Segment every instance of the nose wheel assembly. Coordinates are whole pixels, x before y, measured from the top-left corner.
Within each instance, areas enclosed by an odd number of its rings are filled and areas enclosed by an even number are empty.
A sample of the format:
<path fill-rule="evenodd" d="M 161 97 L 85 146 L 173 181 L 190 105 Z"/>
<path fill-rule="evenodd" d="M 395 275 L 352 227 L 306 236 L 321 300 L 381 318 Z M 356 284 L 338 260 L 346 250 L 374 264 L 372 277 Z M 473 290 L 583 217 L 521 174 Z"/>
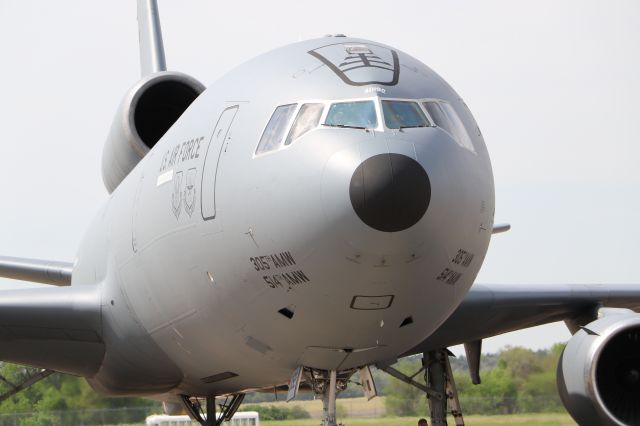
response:
<path fill-rule="evenodd" d="M 447 414 L 452 414 L 456 426 L 465 426 L 449 360 L 452 355 L 446 348 L 423 353 L 422 368 L 410 377 L 388 365 L 377 365 L 379 369 L 402 381 L 423 391 L 427 396 L 432 426 L 447 426 Z M 300 366 L 293 374 L 290 386 L 288 400 L 295 398 L 302 378 L 321 399 L 323 404 L 322 426 L 341 426 L 337 423 L 336 400 L 338 394 L 346 389 L 351 377 L 358 370 L 352 369 L 344 371 L 328 370 L 319 370 Z M 221 426 L 224 421 L 230 421 L 244 399 L 245 394 L 237 394 L 227 397 L 219 406 L 221 414 L 217 415 L 215 396 L 200 398 L 181 395 L 182 405 L 190 416 L 202 426 Z M 375 386 L 367 366 L 360 370 L 362 386 L 366 396 L 370 399 L 376 395 Z M 425 384 L 413 380 L 417 375 L 424 372 Z"/>
<path fill-rule="evenodd" d="M 448 349 L 444 348 L 423 353 L 422 368 L 410 377 L 388 365 L 377 365 L 377 368 L 404 382 L 421 390 L 426 394 L 430 412 L 432 426 L 447 426 L 447 414 L 452 416 L 456 426 L 461 426 L 465 425 L 449 360 L 449 356 L 453 356 Z M 293 373 L 290 390 L 291 400 L 295 397 L 302 375 L 305 382 L 310 385 L 315 394 L 322 398 L 323 405 L 322 426 L 338 426 L 336 415 L 336 396 L 347 387 L 350 377 L 357 371 L 354 369 L 346 371 L 326 370 L 317 370 L 306 367 L 300 367 Z M 360 372 L 363 390 L 369 400 L 377 394 L 368 367 L 364 367 Z M 413 379 L 422 372 L 424 376 L 426 385 Z M 472 368 L 475 372 L 473 383 L 480 383 L 478 369 Z M 479 346 L 477 350 L 479 355 Z"/>
<path fill-rule="evenodd" d="M 340 426 L 337 422 L 336 405 L 336 398 L 339 393 L 347 388 L 350 377 L 355 373 L 355 369 L 343 371 L 329 370 L 318 370 L 306 367 L 298 367 L 302 369 L 301 376 L 304 376 L 304 380 L 311 388 L 316 395 L 321 398 L 323 405 L 322 426 Z M 291 400 L 295 397 L 299 384 L 299 380 L 294 379 L 290 385 L 297 388 L 290 390 Z M 298 374 L 294 372 L 294 377 Z"/>
<path fill-rule="evenodd" d="M 337 396 L 336 388 L 337 374 L 336 370 L 331 370 L 329 373 L 329 381 L 323 392 L 322 398 L 323 404 L 323 411 L 322 426 L 336 426 L 336 394 Z"/>

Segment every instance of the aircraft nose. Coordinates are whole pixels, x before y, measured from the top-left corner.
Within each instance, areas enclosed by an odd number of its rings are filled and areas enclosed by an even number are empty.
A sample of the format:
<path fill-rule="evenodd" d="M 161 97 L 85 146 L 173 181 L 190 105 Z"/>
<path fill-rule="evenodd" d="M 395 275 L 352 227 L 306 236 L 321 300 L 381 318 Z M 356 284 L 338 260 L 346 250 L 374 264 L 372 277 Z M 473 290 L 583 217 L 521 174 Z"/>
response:
<path fill-rule="evenodd" d="M 372 156 L 358 166 L 351 177 L 349 192 L 351 203 L 358 217 L 367 225 L 377 230 L 385 232 L 396 232 L 404 230 L 416 224 L 422 217 L 428 208 L 431 196 L 431 184 L 427 173 L 418 162 L 408 156 L 396 153 L 385 153 Z"/>

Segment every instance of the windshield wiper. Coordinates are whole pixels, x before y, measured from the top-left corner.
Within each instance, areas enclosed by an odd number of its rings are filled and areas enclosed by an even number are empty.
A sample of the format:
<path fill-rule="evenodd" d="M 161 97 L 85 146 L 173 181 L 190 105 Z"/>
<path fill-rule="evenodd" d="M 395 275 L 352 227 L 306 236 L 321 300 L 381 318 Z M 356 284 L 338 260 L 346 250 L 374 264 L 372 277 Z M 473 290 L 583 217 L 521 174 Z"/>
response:
<path fill-rule="evenodd" d="M 331 127 L 345 128 L 358 129 L 362 129 L 366 130 L 367 129 L 366 127 L 358 126 L 354 126 L 342 124 L 326 124 L 326 123 L 321 125 Z"/>
<path fill-rule="evenodd" d="M 414 128 L 431 127 L 427 125 L 415 125 L 413 126 L 400 126 L 399 128 L 400 130 L 408 128 Z"/>

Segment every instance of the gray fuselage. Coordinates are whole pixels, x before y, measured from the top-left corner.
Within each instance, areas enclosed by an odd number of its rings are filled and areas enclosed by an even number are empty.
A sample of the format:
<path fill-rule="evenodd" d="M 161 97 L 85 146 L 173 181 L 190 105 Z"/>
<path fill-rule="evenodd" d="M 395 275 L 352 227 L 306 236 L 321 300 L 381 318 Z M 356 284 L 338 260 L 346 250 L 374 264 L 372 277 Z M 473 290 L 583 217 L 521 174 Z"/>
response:
<path fill-rule="evenodd" d="M 297 366 L 342 370 L 395 358 L 434 332 L 460 303 L 476 277 L 487 250 L 493 225 L 494 191 L 491 166 L 485 143 L 469 110 L 452 88 L 428 67 L 410 56 L 377 43 L 347 38 L 320 38 L 280 48 L 247 62 L 207 88 L 115 190 L 91 226 L 78 253 L 72 285 L 101 285 L 105 356 L 101 369 L 91 382 L 96 387 L 110 393 L 135 394 L 183 393 L 190 395 L 223 394 L 284 384 Z M 363 192 L 386 170 L 397 180 L 402 172 L 393 161 L 419 164 L 428 176 L 429 206 L 417 222 L 404 229 L 378 230 L 364 222 L 354 209 L 354 193 Z M 372 130 L 318 126 L 288 145 L 258 156 L 255 149 L 277 105 L 326 103 L 344 100 L 374 100 L 379 121 Z M 379 106 L 384 99 L 419 100 L 434 99 L 449 103 L 459 118 L 472 144 L 465 146 L 440 127 L 388 129 Z M 385 60 L 387 69 L 369 66 L 347 73 L 333 58 L 341 48 L 357 52 L 364 46 L 398 60 Z M 353 173 L 374 156 L 387 170 L 364 169 L 359 189 Z M 379 221 L 403 215 L 403 197 Z M 403 196 L 416 189 L 403 183 Z M 376 210 L 369 207 L 366 213 L 376 217 Z"/>

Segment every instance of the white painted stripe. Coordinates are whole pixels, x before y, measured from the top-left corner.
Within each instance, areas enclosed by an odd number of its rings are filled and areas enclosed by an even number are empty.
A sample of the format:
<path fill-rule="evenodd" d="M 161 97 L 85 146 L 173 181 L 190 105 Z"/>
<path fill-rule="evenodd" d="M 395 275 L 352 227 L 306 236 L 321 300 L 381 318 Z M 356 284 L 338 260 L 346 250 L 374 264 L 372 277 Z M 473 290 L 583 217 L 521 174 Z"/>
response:
<path fill-rule="evenodd" d="M 170 170 L 158 176 L 157 181 L 157 186 L 161 186 L 161 185 L 170 181 L 173 179 L 173 169 Z"/>

